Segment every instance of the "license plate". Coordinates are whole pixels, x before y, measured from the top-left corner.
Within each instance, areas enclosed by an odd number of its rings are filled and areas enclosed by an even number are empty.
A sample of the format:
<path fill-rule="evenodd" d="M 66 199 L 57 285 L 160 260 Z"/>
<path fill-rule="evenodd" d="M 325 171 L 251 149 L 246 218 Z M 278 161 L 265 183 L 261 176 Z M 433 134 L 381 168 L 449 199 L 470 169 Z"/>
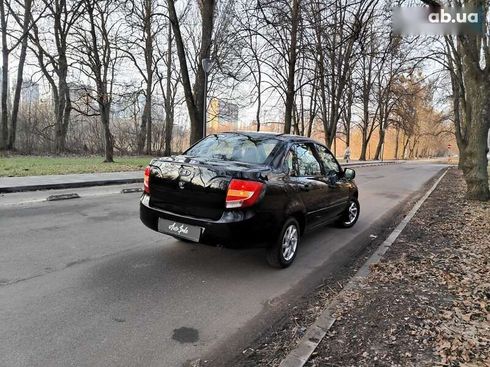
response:
<path fill-rule="evenodd" d="M 159 232 L 179 237 L 196 242 L 199 242 L 202 233 L 203 227 L 194 226 L 173 221 L 170 221 L 165 219 L 159 218 L 158 225 L 158 230 Z"/>

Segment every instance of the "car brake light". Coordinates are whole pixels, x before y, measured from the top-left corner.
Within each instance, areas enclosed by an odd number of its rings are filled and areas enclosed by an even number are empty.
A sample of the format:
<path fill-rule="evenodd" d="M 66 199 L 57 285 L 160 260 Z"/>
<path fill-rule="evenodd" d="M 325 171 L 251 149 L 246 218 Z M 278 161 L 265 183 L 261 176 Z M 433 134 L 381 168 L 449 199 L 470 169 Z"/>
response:
<path fill-rule="evenodd" d="M 242 208 L 251 206 L 255 204 L 259 199 L 264 187 L 263 183 L 255 181 L 242 180 L 236 179 L 232 179 L 229 185 L 226 198 L 226 208 Z"/>
<path fill-rule="evenodd" d="M 149 194 L 150 194 L 149 180 L 150 180 L 151 169 L 150 166 L 147 166 L 144 172 L 144 193 Z"/>

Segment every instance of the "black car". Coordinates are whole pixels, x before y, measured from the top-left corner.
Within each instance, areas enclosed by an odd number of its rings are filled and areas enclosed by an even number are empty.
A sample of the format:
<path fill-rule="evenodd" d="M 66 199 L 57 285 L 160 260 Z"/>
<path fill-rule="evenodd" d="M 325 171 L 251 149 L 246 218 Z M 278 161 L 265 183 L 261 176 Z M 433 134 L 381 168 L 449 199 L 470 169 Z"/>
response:
<path fill-rule="evenodd" d="M 309 138 L 283 134 L 234 132 L 210 135 L 197 143 L 181 155 L 154 159 L 145 170 L 144 189 L 140 204 L 140 218 L 145 225 L 156 231 L 171 235 L 181 240 L 228 247 L 244 247 L 267 246 L 267 261 L 275 267 L 287 267 L 294 261 L 301 236 L 306 232 L 333 222 L 344 228 L 352 227 L 358 219 L 360 211 L 357 188 L 354 182 L 355 172 L 351 169 L 342 169 L 330 151 L 323 145 Z"/>

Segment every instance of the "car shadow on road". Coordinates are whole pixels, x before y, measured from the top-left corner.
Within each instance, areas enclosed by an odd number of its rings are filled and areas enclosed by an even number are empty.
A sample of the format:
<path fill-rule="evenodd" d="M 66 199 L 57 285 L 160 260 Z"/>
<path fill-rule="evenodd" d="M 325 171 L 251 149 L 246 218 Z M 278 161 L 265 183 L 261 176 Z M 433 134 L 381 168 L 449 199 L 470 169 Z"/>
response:
<path fill-rule="evenodd" d="M 281 270 L 270 267 L 265 260 L 265 249 L 261 248 L 253 249 L 229 249 L 189 243 L 173 240 L 163 241 L 153 246 L 127 251 L 121 254 L 98 260 L 92 264 L 82 279 L 83 285 L 93 291 L 100 290 L 100 295 L 114 300 L 129 299 L 135 295 L 141 296 L 146 292 L 155 292 L 159 293 L 173 291 L 171 287 L 191 288 L 198 284 L 242 284 L 246 282 L 256 283 L 261 280 L 283 278 L 283 272 L 296 271 L 292 270 L 315 254 L 315 247 L 322 246 L 322 239 L 330 237 L 336 230 L 330 227 L 326 227 L 305 236 L 296 260 L 290 269 Z"/>
<path fill-rule="evenodd" d="M 173 286 L 181 286 L 215 280 L 216 278 L 225 276 L 229 282 L 240 281 L 247 278 L 247 274 L 267 273 L 276 271 L 266 264 L 264 249 L 254 249 L 238 250 L 191 244 L 173 240 L 154 246 L 125 252 L 122 254 L 99 260 L 93 264 L 83 279 L 83 284 L 87 287 L 94 289 L 105 289 L 105 296 L 112 295 L 118 299 L 123 291 L 129 298 L 133 292 L 140 294 L 146 290 L 164 289 Z"/>

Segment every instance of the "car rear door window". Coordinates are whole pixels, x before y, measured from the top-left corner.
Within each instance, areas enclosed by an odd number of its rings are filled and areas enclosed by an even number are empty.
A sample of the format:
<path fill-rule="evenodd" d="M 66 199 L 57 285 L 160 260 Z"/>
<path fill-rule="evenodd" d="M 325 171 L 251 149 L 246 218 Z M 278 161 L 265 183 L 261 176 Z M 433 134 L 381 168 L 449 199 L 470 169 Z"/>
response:
<path fill-rule="evenodd" d="M 286 158 L 286 164 L 292 176 L 297 176 L 301 177 L 310 176 L 317 176 L 321 175 L 321 167 L 319 162 L 316 158 L 314 154 L 311 146 L 307 144 L 299 143 L 294 145 Z"/>
<path fill-rule="evenodd" d="M 333 171 L 338 174 L 340 172 L 340 168 L 337 162 L 332 153 L 331 153 L 324 147 L 320 145 L 315 145 L 316 148 L 319 156 L 324 165 L 327 174 Z"/>

